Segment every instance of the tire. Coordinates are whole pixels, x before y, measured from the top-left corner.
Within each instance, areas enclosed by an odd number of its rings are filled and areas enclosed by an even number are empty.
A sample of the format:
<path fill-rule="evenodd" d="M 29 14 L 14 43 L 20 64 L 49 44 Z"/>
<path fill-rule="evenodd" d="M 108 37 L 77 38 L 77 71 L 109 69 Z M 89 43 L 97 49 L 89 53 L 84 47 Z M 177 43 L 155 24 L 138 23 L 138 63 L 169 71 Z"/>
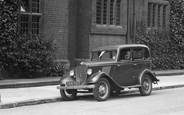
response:
<path fill-rule="evenodd" d="M 146 96 L 150 95 L 152 91 L 152 81 L 149 75 L 144 75 L 141 81 L 141 88 L 140 86 L 139 90 L 141 94 L 141 95 Z"/>
<path fill-rule="evenodd" d="M 68 90 L 60 89 L 60 93 L 63 100 L 66 101 L 74 100 L 76 98 L 77 94 L 77 90 Z"/>
<path fill-rule="evenodd" d="M 106 101 L 108 98 L 110 94 L 110 85 L 107 79 L 103 78 L 100 78 L 96 84 L 95 85 L 95 89 L 94 87 L 93 92 L 94 98 L 98 101 Z"/>

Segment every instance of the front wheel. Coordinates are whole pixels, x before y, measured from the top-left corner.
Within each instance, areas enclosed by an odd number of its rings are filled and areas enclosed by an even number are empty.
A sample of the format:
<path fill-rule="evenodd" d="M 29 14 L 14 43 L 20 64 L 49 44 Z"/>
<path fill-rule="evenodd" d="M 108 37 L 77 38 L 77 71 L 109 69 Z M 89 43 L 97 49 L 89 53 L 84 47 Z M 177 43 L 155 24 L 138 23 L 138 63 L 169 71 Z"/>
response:
<path fill-rule="evenodd" d="M 77 90 L 68 90 L 60 89 L 60 93 L 63 100 L 66 101 L 74 100 L 75 99 L 77 94 Z"/>
<path fill-rule="evenodd" d="M 95 84 L 95 88 L 93 90 L 93 94 L 96 100 L 99 101 L 103 101 L 107 100 L 110 94 L 110 85 L 107 79 L 103 78 L 99 79 L 99 81 Z"/>
<path fill-rule="evenodd" d="M 139 90 L 141 94 L 141 95 L 146 96 L 150 95 L 152 91 L 152 81 L 149 75 L 144 75 L 141 81 L 141 88 L 140 86 Z"/>

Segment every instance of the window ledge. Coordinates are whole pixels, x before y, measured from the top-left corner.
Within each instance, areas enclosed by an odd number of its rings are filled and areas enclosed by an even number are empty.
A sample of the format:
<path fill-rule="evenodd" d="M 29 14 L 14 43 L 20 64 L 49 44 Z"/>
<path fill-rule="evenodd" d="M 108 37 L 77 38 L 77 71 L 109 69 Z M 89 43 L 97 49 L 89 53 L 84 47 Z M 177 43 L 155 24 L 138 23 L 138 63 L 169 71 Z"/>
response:
<path fill-rule="evenodd" d="M 42 14 L 40 13 L 36 13 L 24 12 L 19 12 L 20 14 L 27 15 L 33 15 L 42 16 Z"/>
<path fill-rule="evenodd" d="M 121 26 L 109 25 L 97 25 L 99 24 L 95 25 L 98 27 L 102 27 L 113 28 L 124 28 Z"/>

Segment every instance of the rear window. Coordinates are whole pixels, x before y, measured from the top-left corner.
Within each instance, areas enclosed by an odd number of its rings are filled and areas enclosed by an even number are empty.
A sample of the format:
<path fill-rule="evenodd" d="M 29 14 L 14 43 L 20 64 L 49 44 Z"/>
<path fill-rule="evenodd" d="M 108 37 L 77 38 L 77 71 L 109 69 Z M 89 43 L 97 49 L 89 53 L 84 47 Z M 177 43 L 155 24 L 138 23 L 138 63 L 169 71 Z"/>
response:
<path fill-rule="evenodd" d="M 137 48 L 139 49 L 134 49 L 134 58 L 135 60 L 144 59 L 143 49 L 141 48 Z"/>
<path fill-rule="evenodd" d="M 150 59 L 150 53 L 148 49 L 146 48 L 137 48 L 133 50 L 134 58 L 134 60 L 149 59 Z"/>

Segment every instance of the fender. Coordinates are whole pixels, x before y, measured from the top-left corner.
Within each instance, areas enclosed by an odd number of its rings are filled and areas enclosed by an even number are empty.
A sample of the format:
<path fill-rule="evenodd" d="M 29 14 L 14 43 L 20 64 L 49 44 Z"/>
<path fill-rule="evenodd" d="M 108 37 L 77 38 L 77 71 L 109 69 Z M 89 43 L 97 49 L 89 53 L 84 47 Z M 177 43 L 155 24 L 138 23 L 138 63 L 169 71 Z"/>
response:
<path fill-rule="evenodd" d="M 155 85 L 159 80 L 158 78 L 157 80 L 155 73 L 152 73 L 149 69 L 145 69 L 144 72 L 143 70 L 139 76 L 139 79 L 138 84 L 141 84 L 142 77 L 146 74 L 148 74 L 152 80 L 152 81 Z"/>
<path fill-rule="evenodd" d="M 93 84 L 97 83 L 97 82 L 100 78 L 105 77 L 108 81 L 112 81 L 110 82 L 112 86 L 111 88 L 114 89 L 112 88 L 118 89 L 116 88 L 120 89 L 129 88 L 126 86 L 120 86 L 117 82 L 112 79 L 112 77 L 104 72 L 98 72 L 94 74 L 89 77 L 86 83 L 86 85 L 89 84 Z"/>
<path fill-rule="evenodd" d="M 111 75 L 109 75 L 104 72 L 99 72 L 95 73 L 89 77 L 86 83 L 87 84 L 93 84 L 97 82 L 101 77 L 104 77 L 109 80 L 109 79 L 113 81 L 114 83 L 114 80 L 109 76 Z"/>
<path fill-rule="evenodd" d="M 66 76 L 61 77 L 59 81 L 60 85 L 65 85 L 66 83 L 67 82 L 71 81 L 75 82 L 75 81 L 72 77 L 65 75 Z"/>

